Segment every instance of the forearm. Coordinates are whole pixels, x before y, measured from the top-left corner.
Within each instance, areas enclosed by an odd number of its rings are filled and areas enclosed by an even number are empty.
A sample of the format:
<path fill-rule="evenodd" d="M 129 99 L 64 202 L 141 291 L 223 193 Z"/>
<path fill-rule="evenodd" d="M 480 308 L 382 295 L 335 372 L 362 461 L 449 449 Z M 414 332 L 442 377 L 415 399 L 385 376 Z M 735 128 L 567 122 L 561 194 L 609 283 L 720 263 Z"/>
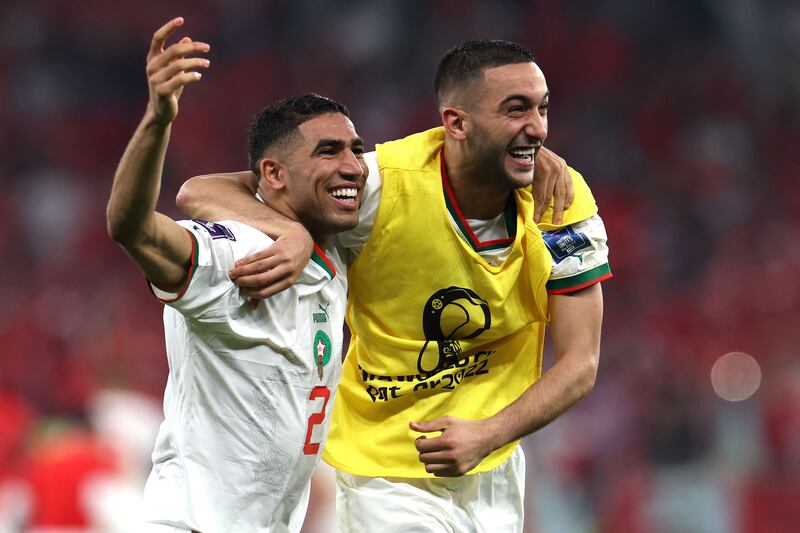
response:
<path fill-rule="evenodd" d="M 599 283 L 573 294 L 554 297 L 551 301 L 551 331 L 556 360 L 552 367 L 546 372 L 514 402 L 494 416 L 486 420 L 490 430 L 489 434 L 494 435 L 493 449 L 497 449 L 508 443 L 534 432 L 550 423 L 579 401 L 593 388 L 599 361 L 600 330 L 602 321 L 602 293 Z"/>
<path fill-rule="evenodd" d="M 124 246 L 129 246 L 155 233 L 155 209 L 159 194 L 164 160 L 170 134 L 170 123 L 164 124 L 158 122 L 148 110 L 136 130 L 123 155 L 116 172 L 107 209 L 107 220 L 109 235 L 116 241 Z"/>
<path fill-rule="evenodd" d="M 530 387 L 513 403 L 489 420 L 492 432 L 496 437 L 492 448 L 497 449 L 515 440 L 519 439 L 544 427 L 565 412 L 587 394 L 593 386 L 597 367 L 581 353 L 571 352 L 562 355 L 561 359 L 539 380 Z"/>
<path fill-rule="evenodd" d="M 239 173 L 216 174 L 193 177 L 183 184 L 176 198 L 176 203 L 189 217 L 213 221 L 234 220 L 245 223 L 276 239 L 298 228 L 300 224 L 287 218 L 260 202 L 255 196 L 257 180 L 253 172 L 237 172 Z"/>

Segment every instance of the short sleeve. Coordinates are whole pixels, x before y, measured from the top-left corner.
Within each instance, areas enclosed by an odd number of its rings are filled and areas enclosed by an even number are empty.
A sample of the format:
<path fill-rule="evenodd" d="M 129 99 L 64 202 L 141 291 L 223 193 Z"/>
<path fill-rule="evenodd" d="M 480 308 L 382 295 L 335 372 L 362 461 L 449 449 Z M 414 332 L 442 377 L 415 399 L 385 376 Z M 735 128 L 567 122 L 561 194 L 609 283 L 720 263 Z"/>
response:
<path fill-rule="evenodd" d="M 608 258 L 609 254 L 605 226 L 599 215 L 593 215 L 587 219 L 552 231 L 543 231 L 542 236 L 553 260 L 552 270 L 547 286 L 548 294 L 562 294 L 576 291 L 612 277 Z"/>
<path fill-rule="evenodd" d="M 238 239 L 233 229 L 228 225 L 197 220 L 177 222 L 188 231 L 192 238 L 193 246 L 191 262 L 186 279 L 180 290 L 174 294 L 161 290 L 149 283 L 150 289 L 159 300 L 189 317 L 209 319 L 220 318 L 227 315 L 227 310 L 230 305 L 240 305 L 242 300 L 237 287 L 230 279 L 227 272 L 235 263 L 234 245 Z"/>

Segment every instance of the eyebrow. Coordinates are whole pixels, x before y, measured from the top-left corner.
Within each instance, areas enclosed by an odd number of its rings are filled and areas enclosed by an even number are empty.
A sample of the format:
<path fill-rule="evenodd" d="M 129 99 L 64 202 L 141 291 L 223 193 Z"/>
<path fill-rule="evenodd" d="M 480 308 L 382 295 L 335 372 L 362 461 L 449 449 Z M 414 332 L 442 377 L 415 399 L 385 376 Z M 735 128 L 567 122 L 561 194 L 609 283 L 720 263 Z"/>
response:
<path fill-rule="evenodd" d="M 346 141 L 342 139 L 320 139 L 314 149 L 315 152 L 323 148 L 334 148 L 338 150 L 342 150 L 346 146 Z M 354 147 L 363 147 L 365 143 L 361 137 L 356 137 L 351 140 L 351 145 Z"/>
<path fill-rule="evenodd" d="M 501 101 L 499 105 L 501 106 L 513 100 L 520 100 L 529 104 L 533 103 L 529 96 L 521 94 L 512 94 L 507 96 Z M 550 92 L 548 91 L 542 96 L 542 102 L 549 100 L 550 96 Z"/>

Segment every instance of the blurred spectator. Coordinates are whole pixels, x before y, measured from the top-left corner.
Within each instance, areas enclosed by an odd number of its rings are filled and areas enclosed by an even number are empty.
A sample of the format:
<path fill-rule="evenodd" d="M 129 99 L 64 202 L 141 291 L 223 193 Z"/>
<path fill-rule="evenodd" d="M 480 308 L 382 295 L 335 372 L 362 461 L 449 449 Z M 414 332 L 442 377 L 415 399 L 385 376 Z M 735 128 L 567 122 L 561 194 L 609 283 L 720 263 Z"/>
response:
<path fill-rule="evenodd" d="M 251 111 L 276 98 L 314 90 L 349 104 L 367 144 L 401 136 L 437 123 L 431 79 L 436 60 L 446 49 L 464 39 L 488 37 L 516 40 L 531 48 L 541 62 L 553 96 L 548 144 L 585 175 L 593 188 L 609 233 L 614 280 L 607 284 L 603 352 L 596 390 L 564 418 L 524 442 L 530 458 L 528 531 L 596 531 L 657 532 L 677 531 L 764 532 L 800 530 L 796 500 L 800 493 L 800 373 L 796 362 L 800 332 L 800 132 L 800 4 L 789 0 L 715 0 L 658 2 L 505 0 L 489 2 L 443 0 L 395 2 L 201 0 L 172 2 L 10 0 L 0 3 L 0 180 L 0 256 L 0 533 L 19 531 L 26 507 L 33 524 L 67 520 L 76 528 L 118 531 L 106 510 L 135 504 L 150 448 L 166 371 L 159 304 L 151 299 L 140 276 L 106 236 L 103 214 L 113 171 L 147 94 L 141 79 L 142 34 L 169 17 L 183 14 L 193 35 L 213 44 L 209 79 L 180 104 L 188 111 L 173 133 L 160 210 L 178 216 L 171 198 L 183 179 L 196 174 L 246 167 L 246 154 L 240 150 Z M 724 353 L 746 351 L 762 365 L 762 387 L 749 399 L 732 404 L 716 398 L 708 380 L 712 363 Z M 332 532 L 330 509 L 320 502 L 310 509 L 307 532 Z M 103 506 L 84 508 L 78 489 L 87 479 L 115 474 L 89 486 Z M 101 411 L 96 428 L 64 424 Z M 318 502 L 330 501 L 323 475 L 314 483 Z M 28 456 L 31 484 L 21 482 Z M 61 489 L 49 480 L 63 475 Z"/>

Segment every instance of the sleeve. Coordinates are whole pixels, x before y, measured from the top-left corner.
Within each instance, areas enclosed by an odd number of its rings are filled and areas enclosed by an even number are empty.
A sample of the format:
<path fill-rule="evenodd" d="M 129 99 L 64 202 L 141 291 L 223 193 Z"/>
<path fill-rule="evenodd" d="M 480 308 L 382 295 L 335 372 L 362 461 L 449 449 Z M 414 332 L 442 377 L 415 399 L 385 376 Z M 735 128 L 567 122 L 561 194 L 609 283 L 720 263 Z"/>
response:
<path fill-rule="evenodd" d="M 573 292 L 612 277 L 608 257 L 607 237 L 604 224 L 600 216 L 595 214 L 587 219 L 555 230 L 542 232 L 543 239 L 554 261 L 547 287 L 548 294 L 563 294 Z"/>
<path fill-rule="evenodd" d="M 231 307 L 241 305 L 245 301 L 239 294 L 238 288 L 229 278 L 227 272 L 235 264 L 235 252 L 233 246 L 237 239 L 233 229 L 227 225 L 199 220 L 178 221 L 192 237 L 193 245 L 191 262 L 186 279 L 181 289 L 174 294 L 159 289 L 148 282 L 151 291 L 159 300 L 187 316 L 193 318 L 211 320 L 224 319 Z"/>
<path fill-rule="evenodd" d="M 361 203 L 359 210 L 359 222 L 355 228 L 339 233 L 337 237 L 337 244 L 348 252 L 346 256 L 352 259 L 359 254 L 369 238 L 376 219 L 381 197 L 382 183 L 377 158 L 377 153 L 373 151 L 365 154 L 364 158 L 369 170 L 369 174 L 362 192 Z"/>

